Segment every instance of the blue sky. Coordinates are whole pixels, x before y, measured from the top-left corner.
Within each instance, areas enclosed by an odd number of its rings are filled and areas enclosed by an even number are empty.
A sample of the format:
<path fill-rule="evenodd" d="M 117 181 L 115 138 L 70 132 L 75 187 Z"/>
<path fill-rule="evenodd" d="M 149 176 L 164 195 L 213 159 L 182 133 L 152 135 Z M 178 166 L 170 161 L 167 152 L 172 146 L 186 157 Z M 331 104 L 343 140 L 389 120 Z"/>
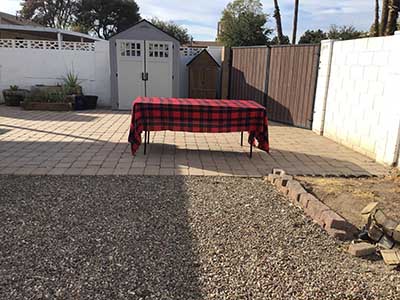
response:
<path fill-rule="evenodd" d="M 167 0 L 137 0 L 142 17 L 150 19 L 154 16 L 164 20 L 171 20 L 188 28 L 191 35 L 197 40 L 214 40 L 216 35 L 216 27 L 222 11 L 230 0 Z M 299 22 L 298 29 L 299 35 L 307 29 L 327 29 L 331 24 L 346 25 L 353 25 L 358 29 L 367 30 L 372 23 L 374 12 L 374 0 L 300 0 Z M 294 0 L 279 0 L 281 11 L 284 30 L 285 34 L 290 36 L 292 28 L 293 6 Z M 2 11 L 14 14 L 19 8 L 19 4 L 22 0 L 0 0 L 0 11 Z M 270 15 L 269 27 L 274 28 L 275 23 L 272 18 L 273 10 L 273 0 L 263 0 L 264 11 Z"/>

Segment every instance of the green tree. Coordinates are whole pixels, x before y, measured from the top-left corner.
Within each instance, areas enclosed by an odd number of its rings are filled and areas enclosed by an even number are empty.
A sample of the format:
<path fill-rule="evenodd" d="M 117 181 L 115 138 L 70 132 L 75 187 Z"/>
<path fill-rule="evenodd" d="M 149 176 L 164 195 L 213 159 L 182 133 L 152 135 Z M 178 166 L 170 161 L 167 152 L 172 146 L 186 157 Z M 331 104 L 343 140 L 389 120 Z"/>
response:
<path fill-rule="evenodd" d="M 331 25 L 327 33 L 327 36 L 329 39 L 346 40 L 354 39 L 362 37 L 368 35 L 364 32 L 356 30 L 354 26 L 350 25 L 351 26 L 343 26 Z"/>
<path fill-rule="evenodd" d="M 288 36 L 287 35 L 283 35 L 280 41 L 279 42 L 278 36 L 273 37 L 271 41 L 267 44 L 272 45 L 285 45 L 290 44 L 290 41 Z"/>
<path fill-rule="evenodd" d="M 134 25 L 140 20 L 139 8 L 134 0 L 80 0 L 77 5 L 77 18 L 75 26 L 82 31 L 94 34 L 101 38 L 108 39 L 113 35 L 123 31 Z"/>
<path fill-rule="evenodd" d="M 258 0 L 234 0 L 233 2 L 229 3 L 222 13 L 221 24 L 221 30 L 220 35 L 218 38 L 223 44 L 229 47 L 236 46 L 242 46 L 263 45 L 267 43 L 272 30 L 266 27 L 266 23 L 268 19 L 268 15 L 263 12 L 263 8 L 261 2 Z"/>
<path fill-rule="evenodd" d="M 187 28 L 185 28 L 171 21 L 163 21 L 157 18 L 153 18 L 150 22 L 167 33 L 173 36 L 183 44 L 185 44 L 189 43 L 192 39 L 191 35 L 189 35 Z"/>
<path fill-rule="evenodd" d="M 308 30 L 303 33 L 299 40 L 299 44 L 309 44 L 320 43 L 321 41 L 322 40 L 327 39 L 327 36 L 325 32 L 320 29 L 316 30 Z"/>
<path fill-rule="evenodd" d="M 69 29 L 75 20 L 75 16 L 77 8 L 77 0 L 25 0 L 21 2 L 22 9 L 19 12 L 20 16 L 33 21 L 46 27 L 49 27 L 65 29 Z"/>

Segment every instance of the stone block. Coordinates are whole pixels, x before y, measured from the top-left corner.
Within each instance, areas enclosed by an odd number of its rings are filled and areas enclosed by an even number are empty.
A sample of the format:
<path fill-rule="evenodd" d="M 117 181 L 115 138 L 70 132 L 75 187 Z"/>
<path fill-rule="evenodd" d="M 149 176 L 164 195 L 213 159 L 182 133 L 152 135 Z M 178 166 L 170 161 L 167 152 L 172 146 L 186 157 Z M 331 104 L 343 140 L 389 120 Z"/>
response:
<path fill-rule="evenodd" d="M 375 253 L 376 249 L 377 248 L 373 245 L 365 242 L 360 242 L 362 243 L 351 244 L 348 249 L 348 252 L 352 255 L 357 257 L 361 257 L 370 255 Z"/>
<path fill-rule="evenodd" d="M 323 220 L 322 219 L 322 215 L 324 211 L 328 211 L 331 209 L 323 203 L 318 199 L 309 193 L 307 197 L 308 199 L 308 203 L 306 208 L 305 209 L 306 214 L 323 227 L 325 224 Z M 302 197 L 305 198 L 306 196 Z"/>
<path fill-rule="evenodd" d="M 399 265 L 400 263 L 400 251 L 398 250 L 380 250 L 381 254 L 386 265 Z"/>
<path fill-rule="evenodd" d="M 286 187 L 288 182 L 291 180 L 293 180 L 293 176 L 285 175 L 281 175 L 283 176 L 278 177 L 275 182 L 276 185 Z"/>
<path fill-rule="evenodd" d="M 327 210 L 322 213 L 321 218 L 324 224 L 324 228 L 328 233 L 330 235 L 342 241 L 346 240 L 350 240 L 354 239 L 357 235 L 359 231 L 358 231 L 357 227 L 350 223 L 345 219 L 332 210 Z"/>
<path fill-rule="evenodd" d="M 310 197 L 315 197 L 308 193 L 306 194 L 301 194 L 299 198 L 299 202 L 302 208 L 305 209 L 309 206 L 308 205 Z"/>
<path fill-rule="evenodd" d="M 393 238 L 396 242 L 400 243 L 400 223 L 395 229 L 393 233 Z"/>
<path fill-rule="evenodd" d="M 281 176 L 274 174 L 269 174 L 268 177 L 268 181 L 272 184 L 276 183 L 275 182 L 275 180 L 276 180 Z"/>
<path fill-rule="evenodd" d="M 303 194 L 307 194 L 307 192 L 299 182 L 295 180 L 290 180 L 287 184 L 289 198 L 293 203 L 298 204 L 300 200 L 300 196 Z"/>
<path fill-rule="evenodd" d="M 382 238 L 384 234 L 382 230 L 373 222 L 369 228 L 368 229 L 368 236 L 373 240 L 377 242 Z"/>
<path fill-rule="evenodd" d="M 278 169 L 274 168 L 273 170 L 273 174 L 280 176 L 282 176 L 286 174 L 286 172 L 284 170 L 280 169 Z"/>
<path fill-rule="evenodd" d="M 379 203 L 377 202 L 371 202 L 361 211 L 361 215 L 366 224 L 367 223 L 368 223 L 370 217 L 372 213 L 374 213 L 378 207 Z"/>

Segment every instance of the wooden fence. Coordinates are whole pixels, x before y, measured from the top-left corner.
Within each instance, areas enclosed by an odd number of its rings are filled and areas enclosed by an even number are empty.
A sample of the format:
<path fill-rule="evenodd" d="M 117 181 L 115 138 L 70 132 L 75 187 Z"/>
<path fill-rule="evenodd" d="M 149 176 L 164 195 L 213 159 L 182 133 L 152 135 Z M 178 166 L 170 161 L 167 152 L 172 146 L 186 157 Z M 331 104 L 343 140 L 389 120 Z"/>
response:
<path fill-rule="evenodd" d="M 319 59 L 319 53 L 320 49 L 319 45 L 291 45 L 287 46 L 278 46 L 242 47 L 232 48 L 230 84 L 230 99 L 243 99 L 254 100 L 266 106 L 270 120 L 305 128 L 311 129 Z"/>

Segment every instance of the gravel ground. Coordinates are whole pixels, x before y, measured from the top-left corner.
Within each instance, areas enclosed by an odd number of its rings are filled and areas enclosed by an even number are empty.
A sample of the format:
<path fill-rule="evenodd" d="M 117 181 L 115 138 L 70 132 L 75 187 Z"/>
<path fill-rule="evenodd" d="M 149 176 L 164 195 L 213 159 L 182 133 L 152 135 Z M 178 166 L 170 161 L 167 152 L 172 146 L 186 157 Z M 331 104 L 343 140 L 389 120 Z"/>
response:
<path fill-rule="evenodd" d="M 335 242 L 318 227 L 274 191 L 273 187 L 259 179 L 187 177 L 32 177 L 0 176 L 0 299 L 250 299 L 400 299 L 400 272 L 391 270 L 380 262 L 352 258 L 341 250 L 342 245 Z"/>

